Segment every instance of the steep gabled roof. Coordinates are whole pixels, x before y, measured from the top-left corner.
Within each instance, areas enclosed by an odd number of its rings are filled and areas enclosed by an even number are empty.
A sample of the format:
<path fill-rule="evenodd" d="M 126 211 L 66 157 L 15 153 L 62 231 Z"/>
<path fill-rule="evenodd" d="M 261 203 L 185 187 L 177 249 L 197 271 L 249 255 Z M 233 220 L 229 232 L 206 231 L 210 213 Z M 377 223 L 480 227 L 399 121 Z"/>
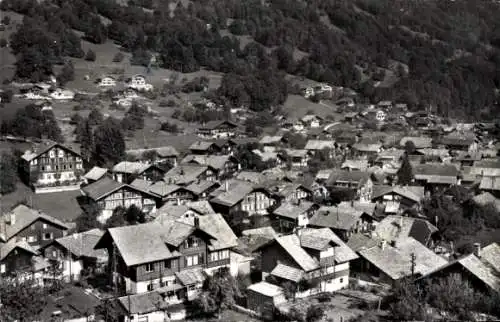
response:
<path fill-rule="evenodd" d="M 20 249 L 32 254 L 33 256 L 38 255 L 38 252 L 25 241 L 21 241 L 17 242 L 15 240 L 11 240 L 4 244 L 0 244 L 0 261 L 7 257 L 10 253 L 16 249 Z"/>
<path fill-rule="evenodd" d="M 424 191 L 424 187 L 418 186 L 389 186 L 377 185 L 379 186 L 374 186 L 373 190 L 372 199 L 375 199 L 388 194 L 394 193 L 416 202 L 420 202 L 424 197 L 425 192 Z"/>
<path fill-rule="evenodd" d="M 38 220 L 43 220 L 64 230 L 70 229 L 65 223 L 38 210 L 30 208 L 25 205 L 21 204 L 16 207 L 7 213 L 3 214 L 0 218 L 0 240 L 4 240 L 5 242 L 9 240 L 31 224 Z M 15 219 L 14 223 L 9 222 L 12 215 Z"/>
<path fill-rule="evenodd" d="M 276 238 L 275 240 L 293 259 L 296 263 L 298 265 L 306 272 L 314 270 L 319 267 L 319 263 L 306 252 L 300 245 L 300 241 L 298 237 L 294 234 Z"/>
<path fill-rule="evenodd" d="M 103 261 L 107 258 L 107 253 L 103 250 L 95 250 L 94 247 L 104 234 L 104 231 L 97 229 L 93 229 L 88 231 L 77 233 L 54 240 L 51 244 L 44 247 L 48 247 L 52 244 L 57 244 L 61 246 L 65 249 L 72 253 L 74 256 L 79 257 L 97 258 Z"/>
<path fill-rule="evenodd" d="M 39 144 L 35 145 L 32 149 L 25 151 L 21 158 L 28 162 L 33 160 L 40 156 L 41 155 L 55 147 L 57 147 L 65 150 L 77 155 L 81 158 L 81 155 L 70 147 L 63 145 L 59 143 L 50 141 L 46 141 L 46 142 Z"/>

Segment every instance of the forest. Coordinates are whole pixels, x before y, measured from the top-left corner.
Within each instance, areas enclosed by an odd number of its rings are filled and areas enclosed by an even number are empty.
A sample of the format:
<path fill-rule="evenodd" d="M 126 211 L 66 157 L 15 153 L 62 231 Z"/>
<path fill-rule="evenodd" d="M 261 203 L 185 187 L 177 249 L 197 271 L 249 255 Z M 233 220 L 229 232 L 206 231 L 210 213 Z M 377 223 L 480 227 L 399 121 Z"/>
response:
<path fill-rule="evenodd" d="M 364 100 L 375 102 L 384 99 L 405 103 L 415 110 L 431 106 L 438 114 L 475 120 L 484 119 L 499 111 L 497 95 L 500 81 L 500 5 L 492 1 L 470 0 L 444 1 L 386 0 L 334 0 L 305 2 L 298 0 L 239 1 L 235 0 L 194 0 L 184 7 L 180 1 L 173 7 L 166 1 L 130 1 L 125 7 L 112 0 L 73 0 L 69 1 L 3 0 L 0 9 L 18 12 L 26 16 L 21 28 L 11 36 L 11 48 L 18 58 L 16 77 L 40 79 L 50 73 L 54 64 L 62 64 L 65 56 L 83 58 L 81 40 L 73 30 L 82 32 L 86 41 L 102 43 L 109 39 L 121 45 L 123 49 L 132 53 L 132 62 L 148 65 L 148 57 L 155 57 L 159 66 L 183 72 L 194 72 L 201 68 L 226 73 L 219 91 L 226 104 L 245 105 L 258 112 L 282 104 L 288 95 L 285 75 L 291 74 L 356 90 Z M 388 86 L 380 86 L 380 81 L 390 73 L 396 80 Z M 243 35 L 254 40 L 243 46 L 241 41 Z"/>

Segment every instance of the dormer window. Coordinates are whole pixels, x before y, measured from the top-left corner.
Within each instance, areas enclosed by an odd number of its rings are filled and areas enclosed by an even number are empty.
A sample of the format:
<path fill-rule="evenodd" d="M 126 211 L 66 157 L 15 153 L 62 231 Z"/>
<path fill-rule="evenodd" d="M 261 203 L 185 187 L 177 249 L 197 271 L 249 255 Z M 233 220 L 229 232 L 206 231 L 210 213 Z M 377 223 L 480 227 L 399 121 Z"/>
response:
<path fill-rule="evenodd" d="M 49 152 L 49 157 L 51 158 L 55 158 L 55 154 L 53 150 Z"/>
<path fill-rule="evenodd" d="M 189 237 L 185 242 L 185 248 L 191 248 L 198 247 L 198 240 L 194 237 Z"/>
<path fill-rule="evenodd" d="M 64 151 L 63 150 L 59 150 L 58 155 L 59 158 L 63 158 L 64 156 Z"/>

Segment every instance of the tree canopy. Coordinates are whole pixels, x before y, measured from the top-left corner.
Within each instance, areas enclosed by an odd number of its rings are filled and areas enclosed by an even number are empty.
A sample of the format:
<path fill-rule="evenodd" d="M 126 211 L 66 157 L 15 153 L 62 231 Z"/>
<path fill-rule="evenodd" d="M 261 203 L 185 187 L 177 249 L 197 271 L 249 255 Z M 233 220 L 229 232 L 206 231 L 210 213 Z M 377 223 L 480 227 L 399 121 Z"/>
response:
<path fill-rule="evenodd" d="M 94 132 L 94 145 L 95 149 L 93 154 L 93 158 L 98 165 L 103 166 L 110 166 L 115 164 L 124 159 L 125 155 L 125 143 L 123 134 L 119 122 L 111 118 L 107 118 L 103 123 L 96 128 Z"/>

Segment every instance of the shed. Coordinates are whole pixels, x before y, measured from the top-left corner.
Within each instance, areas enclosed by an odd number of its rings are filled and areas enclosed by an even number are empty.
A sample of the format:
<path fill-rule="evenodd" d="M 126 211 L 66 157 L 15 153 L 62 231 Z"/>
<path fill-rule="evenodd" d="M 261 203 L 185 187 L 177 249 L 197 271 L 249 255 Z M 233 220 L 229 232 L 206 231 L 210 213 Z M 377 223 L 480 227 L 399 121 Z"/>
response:
<path fill-rule="evenodd" d="M 273 308 L 277 305 L 286 302 L 286 299 L 282 287 L 263 281 L 250 285 L 247 289 L 248 293 L 247 300 L 247 306 L 249 309 L 258 313 L 264 315 L 268 312 L 269 308 Z"/>

